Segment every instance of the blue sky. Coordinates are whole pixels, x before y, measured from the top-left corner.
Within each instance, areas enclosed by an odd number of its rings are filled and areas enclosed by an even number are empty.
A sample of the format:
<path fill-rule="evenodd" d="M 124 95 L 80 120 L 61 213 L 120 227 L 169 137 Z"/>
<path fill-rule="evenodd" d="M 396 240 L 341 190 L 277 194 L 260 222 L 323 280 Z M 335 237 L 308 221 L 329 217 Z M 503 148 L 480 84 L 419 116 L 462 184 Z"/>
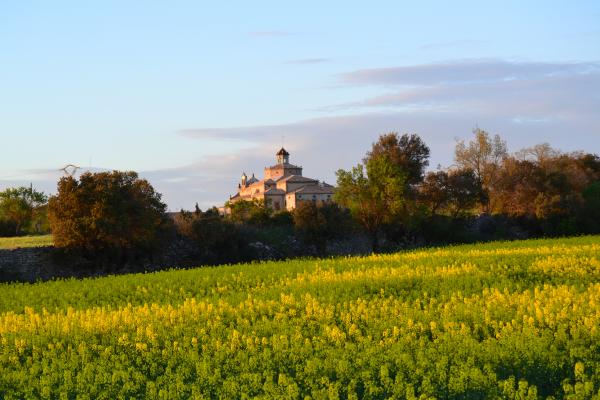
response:
<path fill-rule="evenodd" d="M 476 125 L 504 137 L 512 150 L 544 141 L 567 151 L 582 149 L 600 154 L 600 1 L 505 1 L 492 5 L 481 2 L 309 2 L 200 2 L 194 1 L 148 2 L 104 1 L 100 2 L 22 1 L 0 7 L 0 130 L 2 149 L 0 160 L 0 188 L 29 182 L 52 193 L 61 167 L 70 162 L 93 170 L 114 169 L 137 170 L 161 192 L 171 209 L 190 208 L 198 201 L 202 207 L 222 203 L 234 192 L 241 171 L 261 173 L 263 167 L 270 164 L 283 136 L 293 162 L 304 165 L 306 175 L 334 183 L 334 170 L 356 164 L 379 134 L 389 131 L 419 133 L 432 148 L 431 166 L 451 164 L 455 139 L 468 137 Z"/>

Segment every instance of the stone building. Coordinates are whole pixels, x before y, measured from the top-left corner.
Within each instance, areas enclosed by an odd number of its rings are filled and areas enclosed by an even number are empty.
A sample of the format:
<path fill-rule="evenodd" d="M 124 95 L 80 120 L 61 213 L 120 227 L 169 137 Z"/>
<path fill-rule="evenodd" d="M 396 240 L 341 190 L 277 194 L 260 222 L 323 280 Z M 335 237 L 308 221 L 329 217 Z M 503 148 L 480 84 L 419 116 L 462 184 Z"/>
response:
<path fill-rule="evenodd" d="M 293 210 L 300 202 L 309 201 L 319 204 L 332 202 L 335 189 L 332 185 L 317 180 L 302 176 L 302 167 L 290 164 L 289 159 L 289 153 L 282 147 L 276 154 L 277 164 L 264 168 L 264 178 L 259 180 L 254 174 L 250 177 L 243 173 L 238 187 L 238 191 L 234 196 L 230 196 L 230 203 L 245 200 L 264 200 L 266 204 L 275 210 Z"/>

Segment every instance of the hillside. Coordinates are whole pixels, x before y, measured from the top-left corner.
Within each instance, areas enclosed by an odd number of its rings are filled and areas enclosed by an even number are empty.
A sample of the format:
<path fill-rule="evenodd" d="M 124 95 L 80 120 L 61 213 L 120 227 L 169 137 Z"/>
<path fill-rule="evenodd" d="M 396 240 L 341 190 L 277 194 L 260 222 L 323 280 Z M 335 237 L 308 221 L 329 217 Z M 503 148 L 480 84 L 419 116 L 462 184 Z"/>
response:
<path fill-rule="evenodd" d="M 0 284 L 0 398 L 75 398 L 77 394 L 97 398 L 229 398 L 257 396 L 291 398 L 482 398 L 544 398 L 548 396 L 583 398 L 600 395 L 600 235 L 577 238 L 494 243 L 420 250 L 367 257 L 259 263 L 34 284 Z"/>

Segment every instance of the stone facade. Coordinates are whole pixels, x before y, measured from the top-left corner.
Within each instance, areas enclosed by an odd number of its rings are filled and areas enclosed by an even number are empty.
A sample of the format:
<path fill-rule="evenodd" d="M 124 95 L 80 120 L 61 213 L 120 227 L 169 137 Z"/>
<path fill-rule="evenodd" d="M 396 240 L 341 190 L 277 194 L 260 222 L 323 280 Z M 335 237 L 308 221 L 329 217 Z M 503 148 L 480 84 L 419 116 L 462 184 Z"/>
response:
<path fill-rule="evenodd" d="M 290 164 L 289 159 L 289 153 L 282 147 L 276 155 L 277 163 L 264 169 L 264 179 L 258 180 L 253 173 L 250 178 L 243 172 L 236 195 L 230 196 L 230 202 L 258 200 L 263 200 L 267 205 L 275 210 L 293 210 L 300 202 L 309 201 L 319 204 L 332 202 L 335 188 L 331 185 L 302 175 L 302 167 Z"/>

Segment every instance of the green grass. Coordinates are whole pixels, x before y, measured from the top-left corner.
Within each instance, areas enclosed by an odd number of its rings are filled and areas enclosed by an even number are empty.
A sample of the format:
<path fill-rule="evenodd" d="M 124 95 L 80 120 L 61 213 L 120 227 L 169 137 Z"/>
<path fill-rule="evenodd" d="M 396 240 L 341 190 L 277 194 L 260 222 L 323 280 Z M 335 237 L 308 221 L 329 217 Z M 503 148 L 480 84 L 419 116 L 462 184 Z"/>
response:
<path fill-rule="evenodd" d="M 0 249 L 10 249 L 19 248 L 36 247 L 51 246 L 53 243 L 52 235 L 40 235 L 38 236 L 33 236 L 11 237 L 0 237 Z"/>
<path fill-rule="evenodd" d="M 256 263 L 77 280 L 72 279 L 30 284 L 0 284 L 0 398 L 252 398 L 440 398 L 451 399 L 522 398 L 598 398 L 600 394 L 600 235 L 577 238 L 504 242 L 416 250 L 387 255 Z"/>

